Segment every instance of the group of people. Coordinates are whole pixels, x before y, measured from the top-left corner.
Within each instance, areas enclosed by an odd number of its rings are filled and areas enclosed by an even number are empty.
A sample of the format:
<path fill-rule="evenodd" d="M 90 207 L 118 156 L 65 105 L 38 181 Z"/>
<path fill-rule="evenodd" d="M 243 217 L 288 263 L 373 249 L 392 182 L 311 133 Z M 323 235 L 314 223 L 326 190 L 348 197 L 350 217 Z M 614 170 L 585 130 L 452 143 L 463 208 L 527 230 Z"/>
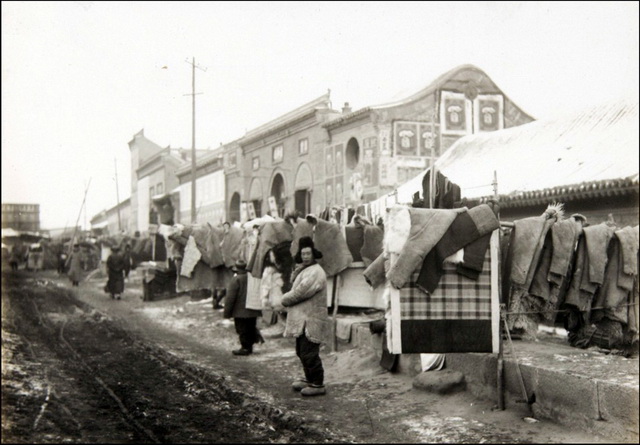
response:
<path fill-rule="evenodd" d="M 292 389 L 299 392 L 304 396 L 325 395 L 324 376 L 324 368 L 319 354 L 321 345 L 328 340 L 331 326 L 326 306 L 327 294 L 327 278 L 324 269 L 316 261 L 322 258 L 322 253 L 316 249 L 311 237 L 303 237 L 299 239 L 298 250 L 294 258 L 295 266 L 282 260 L 277 253 L 277 248 L 271 249 L 265 262 L 265 277 L 261 291 L 261 298 L 263 307 L 281 315 L 285 325 L 283 336 L 296 338 L 295 351 L 301 362 L 304 375 L 292 383 Z M 264 341 L 257 327 L 257 318 L 261 316 L 261 311 L 247 308 L 247 263 L 240 258 L 233 268 L 235 274 L 227 287 L 224 303 L 224 317 L 228 319 L 233 318 L 241 347 L 232 351 L 235 356 L 246 356 L 253 353 L 253 346 Z M 118 245 L 113 247 L 106 263 L 108 275 L 105 291 L 110 294 L 112 299 L 120 300 L 124 289 L 125 280 L 131 269 L 130 249 L 127 244 L 123 253 Z M 79 245 L 75 244 L 72 252 L 67 259 L 68 274 L 73 286 L 78 286 L 82 276 Z"/>
<path fill-rule="evenodd" d="M 326 273 L 317 261 L 323 254 L 315 248 L 312 237 L 302 237 L 299 241 L 298 250 L 294 258 L 296 266 L 291 272 L 278 262 L 273 249 L 268 254 L 270 259 L 266 266 L 268 281 L 266 288 L 272 292 L 262 292 L 263 307 L 282 313 L 286 313 L 284 336 L 296 338 L 296 353 L 302 364 L 304 376 L 292 383 L 293 390 L 298 391 L 304 396 L 325 395 L 324 376 L 324 368 L 319 354 L 321 344 L 327 341 L 331 326 L 326 307 L 327 293 Z M 256 326 L 260 311 L 246 308 L 247 294 L 247 263 L 239 259 L 234 266 L 235 274 L 228 285 L 224 308 L 224 318 L 233 318 L 241 349 L 232 351 L 234 355 L 243 356 L 253 354 L 253 345 L 263 340 Z"/>
<path fill-rule="evenodd" d="M 120 300 L 124 289 L 125 278 L 129 276 L 130 271 L 132 267 L 132 262 L 129 245 L 125 245 L 125 251 L 121 253 L 118 245 L 111 247 L 111 252 L 107 260 L 106 264 L 108 276 L 108 280 L 105 286 L 105 291 L 114 299 Z M 76 243 L 73 247 L 72 251 L 68 256 L 63 254 L 60 258 L 64 263 L 58 265 L 58 272 L 62 274 L 66 268 L 67 274 L 73 286 L 77 287 L 83 276 L 83 269 L 81 261 L 80 245 Z"/>

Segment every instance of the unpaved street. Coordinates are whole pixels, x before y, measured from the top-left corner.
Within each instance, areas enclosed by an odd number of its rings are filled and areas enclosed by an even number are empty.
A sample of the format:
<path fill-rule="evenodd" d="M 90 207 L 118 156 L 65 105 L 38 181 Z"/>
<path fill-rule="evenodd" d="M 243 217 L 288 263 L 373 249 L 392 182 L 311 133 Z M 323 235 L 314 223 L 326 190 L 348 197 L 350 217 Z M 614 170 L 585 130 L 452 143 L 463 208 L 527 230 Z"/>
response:
<path fill-rule="evenodd" d="M 492 403 L 478 401 L 466 392 L 445 397 L 414 390 L 409 377 L 382 372 L 374 355 L 341 345 L 339 353 L 321 352 L 326 367 L 328 395 L 305 400 L 288 386 L 301 372 L 291 339 L 270 338 L 250 357 L 235 357 L 229 352 L 238 346 L 233 327 L 205 301 L 192 301 L 187 297 L 143 303 L 138 285 L 130 284 L 122 301 L 113 301 L 100 291 L 104 281 L 99 277 L 82 283 L 79 288 L 69 288 L 67 280 L 50 271 L 38 274 L 21 272 L 3 275 L 2 312 L 3 321 L 2 442 L 41 443 L 79 442 L 88 443 L 169 443 L 370 442 L 387 443 L 412 442 L 507 443 L 608 442 L 606 438 L 588 436 L 548 422 L 526 423 L 521 419 L 527 412 L 492 410 Z"/>

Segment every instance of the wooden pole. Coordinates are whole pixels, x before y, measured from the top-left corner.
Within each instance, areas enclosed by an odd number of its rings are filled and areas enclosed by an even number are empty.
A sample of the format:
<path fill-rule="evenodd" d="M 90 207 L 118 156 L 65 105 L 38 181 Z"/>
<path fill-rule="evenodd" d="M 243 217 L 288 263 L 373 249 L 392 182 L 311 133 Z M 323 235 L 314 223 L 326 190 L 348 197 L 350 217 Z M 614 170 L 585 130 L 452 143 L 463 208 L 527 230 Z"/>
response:
<path fill-rule="evenodd" d="M 87 193 L 91 182 L 91 178 L 90 178 L 85 189 L 83 200 L 80 209 L 76 222 L 74 229 L 74 233 L 69 248 L 69 253 L 71 253 L 76 236 L 77 232 L 77 229 L 80 217 L 82 215 L 82 211 L 85 205 Z"/>
<path fill-rule="evenodd" d="M 332 352 L 337 352 L 338 347 L 337 334 L 337 321 L 336 316 L 337 312 L 339 295 L 337 291 L 338 284 L 339 280 L 338 278 L 338 274 L 333 276 L 332 301 L 333 308 L 332 319 L 333 330 L 332 347 Z"/>
<path fill-rule="evenodd" d="M 432 144 L 431 153 L 430 191 L 429 196 L 429 208 L 433 209 L 435 204 L 435 194 L 436 180 L 435 157 L 435 139 Z M 435 133 L 435 126 L 434 122 L 435 116 L 435 110 L 431 117 L 431 129 L 432 139 L 434 139 Z"/>
<path fill-rule="evenodd" d="M 500 254 L 496 260 L 498 262 L 498 293 L 500 302 L 499 306 L 500 310 L 498 326 L 499 326 L 498 332 L 499 338 L 498 337 L 499 345 L 497 364 L 497 384 L 498 406 L 499 410 L 505 410 L 504 383 L 504 360 L 503 355 L 502 320 L 505 307 L 504 309 L 502 302 L 501 287 L 502 278 L 501 273 Z M 494 171 L 493 185 L 494 197 L 497 201 L 498 198 L 497 179 L 497 172 Z M 508 329 L 506 325 L 506 318 L 505 321 L 505 329 Z M 499 214 L 496 215 L 499 221 Z M 497 252 L 501 252 L 500 247 Z M 498 242 L 501 240 L 498 237 Z"/>
<path fill-rule="evenodd" d="M 191 61 L 186 60 L 184 61 L 192 66 L 192 93 L 184 95 L 186 96 L 192 96 L 192 133 L 191 164 L 191 176 L 192 180 L 191 191 L 191 224 L 194 224 L 197 215 L 196 208 L 196 160 L 195 137 L 195 98 L 196 94 L 203 94 L 195 92 L 195 69 L 198 68 L 205 72 L 207 68 L 203 68 L 196 65 L 194 56 Z"/>
<path fill-rule="evenodd" d="M 192 182 L 191 189 L 191 224 L 195 223 L 197 214 L 196 209 L 196 160 L 195 137 L 195 65 L 195 57 L 192 60 L 192 130 L 191 171 Z"/>

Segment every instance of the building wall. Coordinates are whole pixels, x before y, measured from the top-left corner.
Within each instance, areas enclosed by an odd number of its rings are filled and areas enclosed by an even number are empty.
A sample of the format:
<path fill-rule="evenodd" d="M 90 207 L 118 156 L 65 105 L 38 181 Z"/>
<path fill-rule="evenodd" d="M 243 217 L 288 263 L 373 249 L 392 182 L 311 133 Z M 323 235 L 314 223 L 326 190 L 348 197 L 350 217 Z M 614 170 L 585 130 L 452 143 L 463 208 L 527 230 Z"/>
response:
<path fill-rule="evenodd" d="M 131 205 L 129 200 L 128 200 L 118 205 L 120 206 L 115 206 L 108 210 L 107 211 L 107 219 L 108 223 L 107 228 L 109 234 L 114 234 L 122 232 L 119 227 L 126 232 L 130 224 L 131 210 Z M 118 218 L 118 207 L 120 214 L 120 223 L 119 225 Z"/>
<path fill-rule="evenodd" d="M 2 228 L 11 228 L 20 231 L 40 231 L 40 209 L 39 204 L 15 203 L 2 203 Z"/>
<path fill-rule="evenodd" d="M 221 169 L 200 177 L 196 178 L 196 222 L 201 224 L 208 223 L 214 225 L 220 224 L 226 220 L 225 189 L 225 177 L 224 170 Z M 181 224 L 191 224 L 191 181 L 187 181 L 185 177 L 185 182 L 179 185 L 180 195 L 180 207 L 179 211 Z"/>
<path fill-rule="evenodd" d="M 253 201 L 260 206 L 255 209 L 257 216 L 266 215 L 270 210 L 268 198 L 273 195 L 281 215 L 296 208 L 295 197 L 296 191 L 309 193 L 308 212 L 316 211 L 325 205 L 325 195 L 324 186 L 326 175 L 323 167 L 324 149 L 327 139 L 327 132 L 320 126 L 332 115 L 329 110 L 316 112 L 296 122 L 286 125 L 259 139 L 246 142 L 240 141 L 243 153 L 240 163 L 243 175 L 241 201 Z M 282 178 L 283 188 L 278 197 L 274 185 Z M 228 190 L 231 194 L 237 190 L 233 187 Z M 234 185 L 239 184 L 234 179 Z M 273 153 L 278 153 L 277 158 Z"/>
<path fill-rule="evenodd" d="M 512 103 L 487 75 L 474 68 L 466 68 L 453 73 L 447 79 L 439 79 L 438 85 L 425 93 L 393 105 L 374 107 L 355 117 L 345 117 L 340 125 L 328 125 L 330 141 L 325 148 L 325 168 L 334 172 L 333 180 L 327 179 L 326 190 L 333 190 L 333 200 L 327 198 L 327 203 L 331 202 L 353 206 L 371 201 L 391 191 L 414 177 L 428 167 L 458 139 L 468 134 L 497 130 L 527 123 L 534 120 Z M 347 151 L 350 142 L 359 149 L 358 162 L 349 166 Z M 341 153 L 344 165 L 327 166 Z M 339 196 L 340 187 L 344 193 L 342 203 Z M 344 173 L 339 173 L 340 167 Z"/>
<path fill-rule="evenodd" d="M 130 197 L 132 210 L 130 217 L 128 228 L 129 233 L 133 233 L 138 230 L 139 225 L 138 220 L 138 213 L 135 209 L 139 209 L 138 198 L 138 175 L 137 171 L 144 162 L 154 155 L 162 151 L 161 147 L 144 136 L 144 130 L 140 130 L 129 143 L 131 159 L 130 167 L 131 181 L 131 193 Z"/>

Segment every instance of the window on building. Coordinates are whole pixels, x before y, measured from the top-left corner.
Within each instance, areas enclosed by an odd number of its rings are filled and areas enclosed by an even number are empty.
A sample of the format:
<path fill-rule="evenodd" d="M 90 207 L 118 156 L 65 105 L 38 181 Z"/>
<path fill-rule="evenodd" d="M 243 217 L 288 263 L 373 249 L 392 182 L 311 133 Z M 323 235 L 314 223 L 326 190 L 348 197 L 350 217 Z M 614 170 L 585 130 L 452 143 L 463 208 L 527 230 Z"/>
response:
<path fill-rule="evenodd" d="M 236 152 L 233 152 L 228 154 L 228 166 L 229 168 L 233 168 L 236 167 L 237 163 L 237 156 Z"/>
<path fill-rule="evenodd" d="M 304 155 L 308 153 L 308 139 L 306 138 L 298 141 L 298 146 L 299 150 L 298 151 L 299 155 Z"/>
<path fill-rule="evenodd" d="M 152 198 L 155 194 L 155 187 L 153 186 L 152 185 L 149 189 L 149 196 L 150 202 Z"/>
<path fill-rule="evenodd" d="M 255 170 L 253 171 L 259 170 L 260 166 L 260 158 L 258 157 L 254 157 L 252 160 L 252 170 Z"/>
<path fill-rule="evenodd" d="M 273 147 L 272 150 L 272 162 L 274 163 L 278 163 L 282 162 L 283 158 L 283 146 L 284 145 L 280 144 L 278 145 Z"/>
<path fill-rule="evenodd" d="M 164 192 L 163 187 L 163 183 L 158 183 L 156 187 L 156 193 L 159 194 L 163 194 Z"/>

